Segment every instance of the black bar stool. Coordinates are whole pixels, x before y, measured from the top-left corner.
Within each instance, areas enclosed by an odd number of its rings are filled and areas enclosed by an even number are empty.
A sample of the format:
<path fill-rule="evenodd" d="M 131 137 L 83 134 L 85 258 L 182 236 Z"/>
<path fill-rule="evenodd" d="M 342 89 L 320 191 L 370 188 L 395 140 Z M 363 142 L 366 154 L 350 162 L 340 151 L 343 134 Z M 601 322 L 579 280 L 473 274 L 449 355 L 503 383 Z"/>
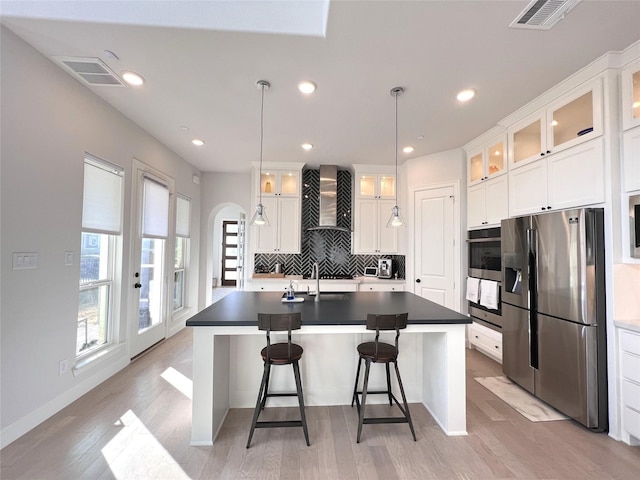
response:
<path fill-rule="evenodd" d="M 356 404 L 359 416 L 357 443 L 359 443 L 363 424 L 398 423 L 408 423 L 415 442 L 416 437 L 400 375 L 397 363 L 397 358 L 399 353 L 398 344 L 400 329 L 406 329 L 408 313 L 383 315 L 367 314 L 367 330 L 376 330 L 375 341 L 361 343 L 357 348 L 359 355 L 357 371 L 352 402 Z M 388 396 L 390 407 L 394 401 L 402 413 L 403 417 L 365 417 L 365 410 L 366 398 L 368 394 L 384 394 Z M 377 391 L 368 391 L 368 383 L 371 362 L 376 363 L 384 363 L 386 367 L 387 390 Z M 401 406 L 392 391 L 390 377 L 390 363 L 394 364 L 398 383 L 403 402 Z M 396 330 L 395 346 L 379 341 L 380 330 Z M 361 367 L 363 359 L 366 363 L 362 392 L 357 390 Z M 362 404 L 358 396 L 362 394 Z"/>
<path fill-rule="evenodd" d="M 291 331 L 301 329 L 301 312 L 287 314 L 258 314 L 258 329 L 266 331 L 267 346 L 261 350 L 261 355 L 264 362 L 264 370 L 254 413 L 250 432 L 246 447 L 249 449 L 255 428 L 292 427 L 302 426 L 307 445 L 310 446 L 304 407 L 303 393 L 298 363 L 303 353 L 303 348 L 297 344 L 291 343 Z M 259 414 L 264 408 L 268 397 L 281 397 L 283 396 L 297 396 L 300 410 L 301 420 L 283 421 L 258 421 Z M 288 365 L 292 364 L 296 385 L 296 393 L 268 393 L 271 365 Z M 288 339 L 287 343 L 279 343 L 271 344 L 270 335 L 271 331 L 288 331 Z"/>

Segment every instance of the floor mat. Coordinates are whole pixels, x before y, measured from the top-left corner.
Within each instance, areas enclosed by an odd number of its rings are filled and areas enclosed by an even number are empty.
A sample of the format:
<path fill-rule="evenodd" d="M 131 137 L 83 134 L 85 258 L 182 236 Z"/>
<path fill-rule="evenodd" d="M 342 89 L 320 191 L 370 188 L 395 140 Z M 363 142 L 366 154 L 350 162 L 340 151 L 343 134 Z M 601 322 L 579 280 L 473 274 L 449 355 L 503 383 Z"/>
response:
<path fill-rule="evenodd" d="M 476 377 L 475 380 L 532 422 L 564 420 L 569 418 L 535 397 L 525 390 L 504 376 L 497 377 Z"/>

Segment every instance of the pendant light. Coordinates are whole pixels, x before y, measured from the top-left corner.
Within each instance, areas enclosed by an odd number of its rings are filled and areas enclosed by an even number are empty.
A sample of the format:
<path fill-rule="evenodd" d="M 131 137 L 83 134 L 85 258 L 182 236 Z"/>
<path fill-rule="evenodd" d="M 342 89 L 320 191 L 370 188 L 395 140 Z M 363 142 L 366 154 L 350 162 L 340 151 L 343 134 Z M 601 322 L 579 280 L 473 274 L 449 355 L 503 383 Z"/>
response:
<path fill-rule="evenodd" d="M 398 106 L 398 96 L 404 93 L 404 88 L 400 87 L 395 87 L 391 89 L 390 94 L 395 98 L 395 189 L 394 187 L 395 195 L 395 204 L 391 211 L 391 215 L 386 226 L 388 228 L 396 228 L 404 226 L 404 222 L 401 215 L 397 204 L 398 178 Z"/>
<path fill-rule="evenodd" d="M 259 179 L 259 202 L 249 224 L 257 226 L 268 226 L 269 222 L 262 202 L 262 172 L 263 150 L 263 123 L 264 101 L 264 93 L 266 89 L 269 89 L 270 83 L 264 80 L 259 80 L 256 84 L 257 88 L 261 90 L 261 99 L 260 122 L 260 156 Z"/>

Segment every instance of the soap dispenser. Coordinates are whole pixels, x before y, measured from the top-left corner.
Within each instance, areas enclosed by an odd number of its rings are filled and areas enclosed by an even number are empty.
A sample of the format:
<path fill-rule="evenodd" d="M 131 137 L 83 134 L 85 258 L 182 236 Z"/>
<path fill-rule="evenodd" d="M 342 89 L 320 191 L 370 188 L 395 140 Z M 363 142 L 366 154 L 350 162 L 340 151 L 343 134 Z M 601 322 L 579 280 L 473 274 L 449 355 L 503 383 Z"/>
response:
<path fill-rule="evenodd" d="M 295 296 L 295 292 L 293 287 L 292 280 L 290 280 L 290 282 L 289 286 L 287 290 L 287 300 L 294 300 Z"/>

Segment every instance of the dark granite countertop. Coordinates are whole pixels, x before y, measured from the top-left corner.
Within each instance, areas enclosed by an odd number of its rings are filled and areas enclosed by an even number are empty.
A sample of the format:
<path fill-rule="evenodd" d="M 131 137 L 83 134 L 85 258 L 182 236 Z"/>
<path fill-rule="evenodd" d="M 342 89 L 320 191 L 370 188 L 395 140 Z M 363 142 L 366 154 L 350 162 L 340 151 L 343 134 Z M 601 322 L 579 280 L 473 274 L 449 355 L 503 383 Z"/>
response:
<path fill-rule="evenodd" d="M 316 303 L 313 296 L 296 295 L 305 298 L 304 302 L 296 303 L 281 303 L 282 292 L 261 292 L 237 291 L 208 307 L 187 320 L 186 325 L 191 327 L 204 326 L 256 326 L 258 313 L 273 313 L 302 312 L 302 325 L 354 325 L 365 324 L 367 313 L 386 314 L 408 312 L 409 324 L 471 324 L 470 318 L 409 292 L 354 292 L 321 294 L 321 301 Z"/>

